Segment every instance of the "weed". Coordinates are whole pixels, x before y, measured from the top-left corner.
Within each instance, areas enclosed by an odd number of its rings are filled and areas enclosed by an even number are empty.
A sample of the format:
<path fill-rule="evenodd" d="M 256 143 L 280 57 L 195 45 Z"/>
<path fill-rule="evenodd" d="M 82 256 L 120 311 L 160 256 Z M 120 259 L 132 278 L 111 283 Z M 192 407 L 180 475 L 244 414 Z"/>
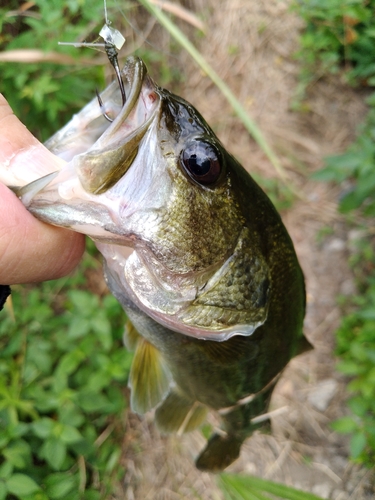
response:
<path fill-rule="evenodd" d="M 351 261 L 357 280 L 358 294 L 344 305 L 352 311 L 343 318 L 337 334 L 337 354 L 340 359 L 337 369 L 352 379 L 348 386 L 350 397 L 348 404 L 351 414 L 333 423 L 333 428 L 338 432 L 351 434 L 350 452 L 353 459 L 370 467 L 374 465 L 375 451 L 375 393 L 374 389 L 375 373 L 375 282 L 374 274 L 375 262 L 375 247 L 369 231 L 363 238 Z M 306 86 L 312 78 L 331 73 L 343 72 L 347 81 L 354 85 L 375 86 L 375 22 L 373 14 L 375 4 L 374 0 L 332 0 L 328 2 L 321 0 L 295 1 L 294 8 L 306 22 L 306 29 L 301 37 L 300 59 L 303 63 L 302 84 Z M 354 143 L 343 153 L 326 159 L 325 168 L 313 175 L 316 180 L 335 182 L 342 185 L 343 191 L 339 204 L 340 212 L 357 215 L 351 219 L 354 224 L 358 217 L 363 221 L 375 215 L 375 93 L 368 100 L 370 109 Z M 365 223 L 370 228 L 372 223 Z"/>
<path fill-rule="evenodd" d="M 343 72 L 347 81 L 354 85 L 362 84 L 371 85 L 375 84 L 375 22 L 373 14 L 375 4 L 374 0 L 317 0 L 295 0 L 292 7 L 306 23 L 305 29 L 300 39 L 300 49 L 296 56 L 302 63 L 301 80 L 307 85 L 311 81 L 321 76 Z"/>
<path fill-rule="evenodd" d="M 127 379 L 132 356 L 122 346 L 122 336 L 125 318 L 121 307 L 110 294 L 100 298 L 86 290 L 71 290 L 71 285 L 82 281 L 82 275 L 77 275 L 71 279 L 42 284 L 38 288 L 14 287 L 13 292 L 15 322 L 5 312 L 1 313 L 0 334 L 0 500 L 10 494 L 19 499 L 106 498 L 123 472 L 119 465 L 121 436 L 126 432 L 123 425 L 126 400 L 123 392 Z M 85 266 L 91 265 L 87 256 Z"/>
<path fill-rule="evenodd" d="M 313 177 L 317 180 L 326 181 L 333 181 L 337 183 L 346 183 L 346 188 L 341 197 L 339 205 L 342 212 L 347 213 L 360 208 L 362 213 L 367 216 L 375 216 L 375 106 L 375 93 L 367 100 L 371 107 L 364 122 L 359 129 L 357 138 L 343 154 L 329 157 L 325 162 L 325 168 L 316 173 Z"/>
<path fill-rule="evenodd" d="M 366 266 L 369 272 L 365 275 L 361 273 L 360 285 L 363 293 L 352 298 L 351 304 L 352 312 L 343 318 L 339 329 L 336 335 L 337 341 L 336 354 L 341 358 L 337 366 L 339 371 L 351 378 L 350 382 L 347 387 L 351 396 L 347 402 L 351 413 L 331 424 L 335 431 L 351 435 L 350 446 L 351 457 L 356 461 L 372 467 L 374 463 L 375 455 L 375 342 L 375 279 L 374 275 L 375 263 L 375 251 L 373 245 L 369 241 L 361 243 L 356 257 Z M 371 255 L 367 251 L 372 246 Z"/>
<path fill-rule="evenodd" d="M 70 56 L 72 62 L 82 56 L 74 47 L 62 47 L 57 50 L 57 41 L 75 41 L 84 33 L 88 38 L 92 33 L 87 32 L 87 25 L 97 27 L 103 20 L 103 7 L 101 2 L 96 2 L 89 8 L 85 8 L 84 2 L 73 0 L 68 2 L 40 0 L 36 0 L 25 11 L 19 10 L 19 2 L 15 2 L 7 8 L 0 8 L 0 50 L 6 51 L 8 55 L 15 54 L 17 50 L 23 50 L 25 63 L 8 62 L 0 63 L 1 81 L 1 90 L 10 103 L 15 113 L 39 139 L 44 140 L 60 127 L 79 109 L 88 101 L 88 95 L 95 96 L 95 87 L 103 86 L 104 78 L 102 67 L 78 64 L 76 68 L 60 64 L 60 56 Z M 49 54 L 53 62 L 25 62 L 32 59 L 32 54 L 28 49 L 39 50 L 43 54 Z M 86 50 L 85 55 L 86 61 L 96 56 L 94 51 Z"/>
<path fill-rule="evenodd" d="M 288 500 L 323 500 L 320 498 L 313 494 L 306 492 L 281 484 L 251 476 L 233 475 L 225 473 L 220 476 L 219 483 L 224 493 L 226 500 L 269 500 L 276 497 Z M 269 493 L 272 497 L 268 496 Z"/>

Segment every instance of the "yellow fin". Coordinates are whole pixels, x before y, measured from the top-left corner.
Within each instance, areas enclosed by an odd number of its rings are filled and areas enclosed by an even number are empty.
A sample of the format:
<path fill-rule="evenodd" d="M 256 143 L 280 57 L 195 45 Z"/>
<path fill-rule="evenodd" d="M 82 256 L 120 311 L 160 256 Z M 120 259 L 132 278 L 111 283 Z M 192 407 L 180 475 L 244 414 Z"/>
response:
<path fill-rule="evenodd" d="M 128 351 L 134 351 L 136 348 L 138 342 L 141 337 L 137 330 L 136 330 L 134 326 L 130 321 L 129 319 L 128 319 L 125 325 L 125 327 L 123 339 L 125 345 Z"/>
<path fill-rule="evenodd" d="M 131 409 L 137 413 L 142 414 L 148 411 L 160 403 L 169 389 L 170 381 L 170 374 L 160 352 L 151 344 L 141 337 L 138 341 L 130 372 L 129 381 L 129 386 L 131 389 Z"/>
<path fill-rule="evenodd" d="M 187 415 L 187 418 L 179 430 L 179 433 L 184 433 L 192 431 L 201 426 L 206 419 L 207 415 L 207 407 L 195 402 L 193 407 L 189 415 Z"/>
<path fill-rule="evenodd" d="M 156 424 L 161 432 L 169 433 L 176 432 L 180 434 L 194 430 L 202 424 L 206 417 L 207 412 L 207 408 L 199 403 L 186 398 L 174 391 L 171 391 L 167 397 L 157 409 L 155 415 Z"/>
<path fill-rule="evenodd" d="M 15 316 L 13 305 L 12 297 L 10 294 L 7 299 L 4 306 L 8 313 L 12 321 L 14 322 L 16 321 Z"/>

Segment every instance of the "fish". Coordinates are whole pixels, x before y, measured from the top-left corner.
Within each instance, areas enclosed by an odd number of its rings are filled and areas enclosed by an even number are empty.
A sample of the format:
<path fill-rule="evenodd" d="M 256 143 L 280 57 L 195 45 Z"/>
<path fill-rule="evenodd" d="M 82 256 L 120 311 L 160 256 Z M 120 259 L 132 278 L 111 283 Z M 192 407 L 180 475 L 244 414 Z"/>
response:
<path fill-rule="evenodd" d="M 149 75 L 145 64 L 139 57 L 129 56 L 121 73 L 127 100 L 123 100 L 115 81 L 101 95 L 101 110 L 94 98 L 70 122 L 47 141 L 45 146 L 62 160 L 60 169 L 30 178 L 22 184 L 22 171 L 11 181 L 8 170 L 0 179 L 10 184 L 31 213 L 40 220 L 86 234 L 93 239 L 102 256 L 106 283 L 125 311 L 129 320 L 123 337 L 126 347 L 135 352 L 129 377 L 132 410 L 141 415 L 155 408 L 155 424 L 163 433 L 188 432 L 201 426 L 210 410 L 220 417 L 220 428 L 214 431 L 195 462 L 198 469 L 213 472 L 222 471 L 239 457 L 242 444 L 257 429 L 269 429 L 269 419 L 265 417 L 274 387 L 291 358 L 311 347 L 303 332 L 305 309 L 305 290 L 304 277 L 291 239 L 278 213 L 268 197 L 251 176 L 226 149 L 198 111 L 185 100 L 158 86 Z"/>

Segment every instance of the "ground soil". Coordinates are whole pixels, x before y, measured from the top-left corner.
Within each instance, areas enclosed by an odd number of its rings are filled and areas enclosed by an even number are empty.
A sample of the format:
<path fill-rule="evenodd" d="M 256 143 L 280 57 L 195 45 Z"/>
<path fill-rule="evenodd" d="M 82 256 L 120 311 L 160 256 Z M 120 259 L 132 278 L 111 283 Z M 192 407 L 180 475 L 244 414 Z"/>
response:
<path fill-rule="evenodd" d="M 309 174 L 321 167 L 325 156 L 343 151 L 354 136 L 356 127 L 366 112 L 363 92 L 348 88 L 338 76 L 313 83 L 300 109 L 293 111 L 292 106 L 296 93 L 300 63 L 294 58 L 302 23 L 289 8 L 289 2 L 248 0 L 192 0 L 184 6 L 203 15 L 207 28 L 205 36 L 196 40 L 199 49 L 236 94 L 278 155 L 291 183 L 298 194 L 291 207 L 281 214 L 290 233 L 306 277 L 307 295 L 306 335 L 314 346 L 314 350 L 295 358 L 285 371 L 274 393 L 270 410 L 279 410 L 272 419 L 272 433 L 268 435 L 256 434 L 245 442 L 240 458 L 227 471 L 248 473 L 285 483 L 333 500 L 368 500 L 374 497 L 371 474 L 348 461 L 348 443 L 346 438 L 333 432 L 329 425 L 332 420 L 345 414 L 346 380 L 335 371 L 334 334 L 340 320 L 340 312 L 336 299 L 338 294 L 349 295 L 355 292 L 352 276 L 347 264 L 353 233 L 336 211 L 339 189 L 312 181 Z M 151 415 L 141 418 L 129 413 L 128 429 L 124 442 L 123 462 L 127 470 L 125 487 L 118 497 L 131 500 L 222 499 L 215 476 L 201 473 L 194 468 L 194 459 L 206 441 L 199 431 L 180 437 L 162 437 L 154 428 Z M 195 105 L 215 130 L 229 151 L 234 154 L 251 173 L 282 183 L 270 162 L 236 117 L 219 91 L 186 55 L 182 55 L 177 65 L 183 69 L 185 82 L 179 93 Z"/>

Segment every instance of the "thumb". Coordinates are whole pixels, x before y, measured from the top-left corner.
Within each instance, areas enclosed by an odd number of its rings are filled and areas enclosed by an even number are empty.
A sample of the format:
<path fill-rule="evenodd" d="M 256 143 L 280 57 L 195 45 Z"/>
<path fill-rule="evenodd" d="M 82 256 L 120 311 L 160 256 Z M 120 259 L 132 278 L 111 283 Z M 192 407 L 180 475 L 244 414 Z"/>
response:
<path fill-rule="evenodd" d="M 65 163 L 63 160 L 54 155 L 29 132 L 13 113 L 11 108 L 1 93 L 0 95 L 0 182 L 9 186 L 22 186 L 37 179 L 57 170 L 60 170 Z"/>
<path fill-rule="evenodd" d="M 17 197 L 4 185 L 0 183 L 0 284 L 9 284 L 36 282 L 63 276 L 72 270 L 77 264 L 82 255 L 84 248 L 84 236 L 68 230 L 51 226 L 43 223 L 34 218 L 25 208 Z M 9 184 L 22 185 L 56 169 L 61 160 L 50 153 L 26 128 L 15 116 L 4 97 L 0 94 L 0 180 Z"/>

